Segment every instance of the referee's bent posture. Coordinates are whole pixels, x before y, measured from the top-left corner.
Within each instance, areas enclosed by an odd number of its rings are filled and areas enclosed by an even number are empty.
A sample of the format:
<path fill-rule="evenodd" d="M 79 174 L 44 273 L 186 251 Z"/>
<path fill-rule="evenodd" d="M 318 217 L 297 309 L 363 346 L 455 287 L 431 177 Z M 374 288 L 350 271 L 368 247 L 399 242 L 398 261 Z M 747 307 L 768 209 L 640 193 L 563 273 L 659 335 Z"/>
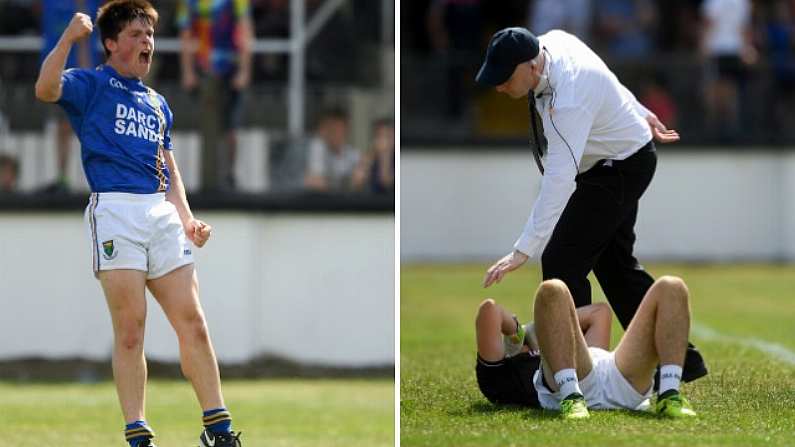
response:
<path fill-rule="evenodd" d="M 557 29 L 537 37 L 524 28 L 507 28 L 496 33 L 490 42 L 484 62 L 476 77 L 478 83 L 490 86 L 516 99 L 528 96 L 530 116 L 530 145 L 542 178 L 540 191 L 523 231 L 514 245 L 515 250 L 490 267 L 484 280 L 484 288 L 500 281 L 505 274 L 518 268 L 532 256 L 541 256 L 543 279 L 559 278 L 567 284 L 578 307 L 591 304 L 591 290 L 587 275 L 592 269 L 622 326 L 626 329 L 647 291 L 654 281 L 633 256 L 634 232 L 639 200 L 654 175 L 656 164 L 654 139 L 663 144 L 680 140 L 678 133 L 665 127 L 653 113 L 641 105 L 595 53 L 576 37 Z M 689 381 L 707 374 L 702 357 L 691 345 L 686 358 L 682 380 Z"/>

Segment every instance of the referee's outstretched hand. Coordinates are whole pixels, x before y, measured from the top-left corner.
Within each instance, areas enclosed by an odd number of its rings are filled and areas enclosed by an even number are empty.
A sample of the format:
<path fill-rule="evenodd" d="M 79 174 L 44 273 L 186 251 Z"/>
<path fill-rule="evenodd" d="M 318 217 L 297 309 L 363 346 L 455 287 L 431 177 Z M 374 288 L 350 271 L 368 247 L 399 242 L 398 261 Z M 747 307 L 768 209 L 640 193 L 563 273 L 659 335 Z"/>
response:
<path fill-rule="evenodd" d="M 654 139 L 658 142 L 664 144 L 679 141 L 680 137 L 677 131 L 672 129 L 668 129 L 659 119 L 655 114 L 651 113 L 645 117 L 653 134 Z"/>
<path fill-rule="evenodd" d="M 488 269 L 483 283 L 483 287 L 486 288 L 495 283 L 499 283 L 506 274 L 518 268 L 528 260 L 528 256 L 517 250 L 515 250 L 498 261 Z"/>

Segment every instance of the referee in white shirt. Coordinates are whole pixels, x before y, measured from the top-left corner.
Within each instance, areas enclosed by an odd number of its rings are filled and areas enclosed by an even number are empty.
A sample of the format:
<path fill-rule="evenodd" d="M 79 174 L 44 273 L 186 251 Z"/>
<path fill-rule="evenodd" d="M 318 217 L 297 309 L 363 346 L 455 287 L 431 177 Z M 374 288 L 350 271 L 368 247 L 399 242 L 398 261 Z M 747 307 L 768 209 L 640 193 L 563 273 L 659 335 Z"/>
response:
<path fill-rule="evenodd" d="M 530 113 L 530 144 L 542 178 L 540 191 L 526 224 L 512 251 L 489 268 L 483 284 L 488 287 L 523 264 L 531 257 L 540 256 L 544 279 L 560 278 L 567 284 L 578 308 L 591 303 L 591 287 L 586 275 L 593 270 L 622 326 L 626 329 L 654 279 L 641 267 L 633 254 L 634 232 L 639 200 L 654 175 L 656 164 L 654 139 L 661 143 L 671 143 L 679 140 L 678 132 L 668 129 L 624 87 L 600 58 L 577 37 L 562 31 L 554 30 L 537 37 L 524 28 L 507 28 L 496 33 L 490 42 L 484 62 L 476 77 L 478 83 L 489 86 L 516 99 L 528 96 Z M 689 381 L 707 374 L 701 355 L 691 345 L 687 355 L 682 380 Z"/>

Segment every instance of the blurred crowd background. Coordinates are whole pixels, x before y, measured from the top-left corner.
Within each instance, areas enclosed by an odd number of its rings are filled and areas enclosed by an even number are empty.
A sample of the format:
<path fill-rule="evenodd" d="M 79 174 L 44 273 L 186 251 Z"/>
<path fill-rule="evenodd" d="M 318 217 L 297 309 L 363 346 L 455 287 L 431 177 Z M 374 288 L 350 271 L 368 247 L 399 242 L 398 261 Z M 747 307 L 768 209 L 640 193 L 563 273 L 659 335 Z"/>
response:
<path fill-rule="evenodd" d="M 175 115 L 174 131 L 199 141 L 196 181 L 185 184 L 195 192 L 229 192 L 248 184 L 248 191 L 270 193 L 303 191 L 390 196 L 394 190 L 395 148 L 394 121 L 394 2 L 383 0 L 300 0 L 306 16 L 301 32 L 310 35 L 300 70 L 304 80 L 303 115 L 298 131 L 290 128 L 291 107 L 297 106 L 289 88 L 292 55 L 284 47 L 292 32 L 291 16 L 294 0 L 230 0 L 210 2 L 190 0 L 153 0 L 161 18 L 156 29 L 156 53 L 151 72 L 145 81 L 166 97 Z M 94 12 L 104 0 L 0 0 L 0 193 L 21 190 L 26 193 L 69 193 L 86 187 L 75 179 L 75 158 L 79 163 L 79 145 L 69 141 L 73 134 L 58 107 L 37 102 L 32 90 L 42 59 L 55 42 L 75 10 Z M 32 158 L 22 152 L 20 135 L 53 136 L 32 144 L 54 146 Z M 86 56 L 81 50 L 72 50 L 75 66 L 92 66 L 103 61 L 102 53 Z M 237 178 L 236 172 L 262 172 L 268 181 Z M 249 163 L 263 164 L 263 170 L 237 166 Z M 324 15 L 315 30 L 309 30 L 312 20 Z M 21 173 L 27 173 L 26 182 L 20 182 Z M 211 34 L 209 49 L 203 47 Z M 201 10 L 212 3 L 212 11 Z M 262 151 L 251 157 L 250 151 Z"/>
<path fill-rule="evenodd" d="M 515 144 L 527 138 L 527 105 L 475 85 L 473 79 L 492 33 L 506 26 L 524 26 L 539 35 L 551 29 L 564 29 L 578 36 L 596 51 L 643 103 L 682 135 L 682 145 L 697 145 L 702 148 L 746 147 L 751 144 L 781 147 L 795 143 L 795 128 L 792 124 L 795 100 L 795 0 L 513 0 L 491 1 L 472 0 L 417 0 L 401 4 L 401 135 L 403 144 L 446 145 L 497 143 Z"/>

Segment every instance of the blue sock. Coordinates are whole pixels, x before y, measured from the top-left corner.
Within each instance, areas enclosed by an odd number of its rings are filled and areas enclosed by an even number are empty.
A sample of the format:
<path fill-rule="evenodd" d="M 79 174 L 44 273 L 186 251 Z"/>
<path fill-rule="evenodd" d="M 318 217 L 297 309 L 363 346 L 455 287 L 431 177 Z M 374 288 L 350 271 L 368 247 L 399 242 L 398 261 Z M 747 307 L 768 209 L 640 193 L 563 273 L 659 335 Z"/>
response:
<path fill-rule="evenodd" d="M 231 423 L 232 421 L 230 412 L 226 408 L 222 407 L 203 412 L 203 424 L 206 429 L 214 433 L 231 433 Z"/>
<path fill-rule="evenodd" d="M 125 430 L 125 436 L 131 447 L 137 447 L 141 443 L 149 439 L 154 437 L 154 433 L 144 420 L 139 420 L 126 425 Z"/>

